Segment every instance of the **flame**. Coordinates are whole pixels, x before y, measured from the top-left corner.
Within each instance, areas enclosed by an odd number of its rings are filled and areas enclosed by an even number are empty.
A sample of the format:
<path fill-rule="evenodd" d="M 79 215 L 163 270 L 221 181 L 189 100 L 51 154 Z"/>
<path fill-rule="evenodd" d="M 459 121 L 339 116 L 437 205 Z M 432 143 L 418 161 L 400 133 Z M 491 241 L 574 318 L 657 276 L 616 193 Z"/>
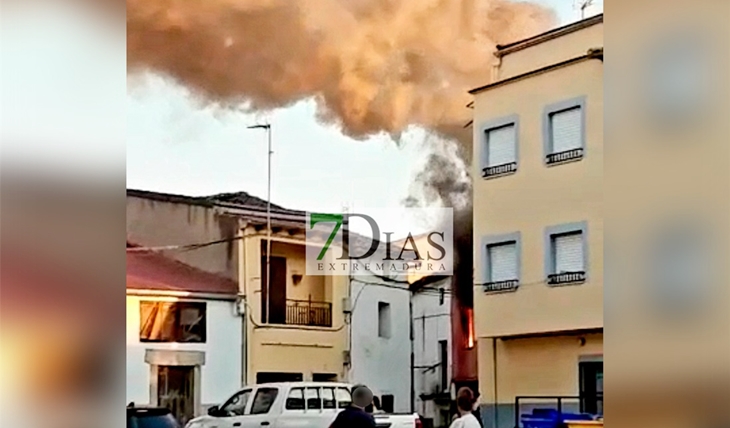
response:
<path fill-rule="evenodd" d="M 467 349 L 473 349 L 475 344 L 474 322 L 473 315 L 473 308 L 468 308 L 464 311 L 466 311 L 467 323 L 468 332 L 467 333 L 467 341 L 466 345 Z"/>

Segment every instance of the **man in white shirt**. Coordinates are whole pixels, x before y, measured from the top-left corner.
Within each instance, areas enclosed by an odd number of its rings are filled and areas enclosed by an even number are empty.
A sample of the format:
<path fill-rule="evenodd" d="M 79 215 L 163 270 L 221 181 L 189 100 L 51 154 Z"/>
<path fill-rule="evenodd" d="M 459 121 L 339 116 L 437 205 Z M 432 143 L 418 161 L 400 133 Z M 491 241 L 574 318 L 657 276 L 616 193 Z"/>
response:
<path fill-rule="evenodd" d="M 472 413 L 475 400 L 473 392 L 467 387 L 461 387 L 457 394 L 457 406 L 459 413 L 458 419 L 454 420 L 450 427 L 451 428 L 482 428 L 476 417 Z"/>

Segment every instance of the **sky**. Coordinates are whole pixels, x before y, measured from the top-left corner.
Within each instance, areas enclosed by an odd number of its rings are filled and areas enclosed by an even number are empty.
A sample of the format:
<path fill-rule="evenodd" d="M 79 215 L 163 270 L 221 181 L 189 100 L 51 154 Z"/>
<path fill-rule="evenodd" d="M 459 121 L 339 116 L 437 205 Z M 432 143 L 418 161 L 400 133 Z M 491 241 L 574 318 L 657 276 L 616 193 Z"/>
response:
<path fill-rule="evenodd" d="M 223 192 L 245 191 L 255 196 L 267 198 L 267 150 L 265 133 L 261 130 L 248 130 L 247 126 L 266 121 L 271 122 L 273 146 L 271 197 L 273 203 L 294 209 L 337 212 L 346 207 L 351 210 L 400 206 L 412 187 L 414 175 L 419 171 L 426 154 L 419 144 L 426 134 L 420 129 L 408 129 L 399 145 L 384 135 L 377 135 L 365 141 L 356 141 L 342 135 L 336 127 L 320 124 L 315 117 L 314 101 L 302 101 L 290 107 L 259 115 L 228 111 L 218 111 L 196 104 L 184 88 L 177 86 L 158 76 L 144 75 L 129 81 L 127 100 L 127 188 L 191 195 L 208 195 Z M 573 7 L 573 0 L 539 0 L 538 2 L 554 8 L 563 25 L 579 18 Z"/>

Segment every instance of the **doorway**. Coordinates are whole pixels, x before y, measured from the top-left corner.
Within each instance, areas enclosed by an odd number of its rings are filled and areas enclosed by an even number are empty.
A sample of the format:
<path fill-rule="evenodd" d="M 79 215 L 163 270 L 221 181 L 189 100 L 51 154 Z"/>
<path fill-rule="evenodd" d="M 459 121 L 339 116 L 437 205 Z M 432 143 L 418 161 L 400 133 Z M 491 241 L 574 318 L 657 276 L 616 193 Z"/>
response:
<path fill-rule="evenodd" d="M 581 404 L 581 412 L 593 414 L 603 414 L 603 361 L 586 361 L 579 363 L 580 390 Z"/>
<path fill-rule="evenodd" d="M 262 311 L 262 322 L 272 324 L 286 324 L 287 274 L 287 265 L 285 257 L 270 257 L 270 264 L 271 280 L 268 291 L 266 286 L 267 280 L 266 258 L 264 254 L 261 261 L 262 283 L 261 303 Z"/>
<path fill-rule="evenodd" d="M 195 366 L 159 366 L 157 378 L 157 401 L 158 405 L 169 409 L 180 423 L 184 426 L 187 422 L 195 416 L 194 380 Z"/>
<path fill-rule="evenodd" d="M 303 374 L 301 373 L 268 372 L 258 372 L 256 375 L 256 383 L 259 384 L 268 383 L 291 382 L 299 382 L 303 381 Z"/>

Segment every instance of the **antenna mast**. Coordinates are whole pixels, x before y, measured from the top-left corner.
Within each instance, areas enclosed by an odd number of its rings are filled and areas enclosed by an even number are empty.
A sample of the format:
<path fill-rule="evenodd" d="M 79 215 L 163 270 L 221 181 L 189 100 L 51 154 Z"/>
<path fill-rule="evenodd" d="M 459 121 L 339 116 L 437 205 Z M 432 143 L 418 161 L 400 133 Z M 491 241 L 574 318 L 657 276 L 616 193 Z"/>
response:
<path fill-rule="evenodd" d="M 589 6 L 593 6 L 594 0 L 574 0 L 574 9 L 576 9 L 579 11 L 581 20 L 586 18 L 585 17 L 586 10 Z"/>

